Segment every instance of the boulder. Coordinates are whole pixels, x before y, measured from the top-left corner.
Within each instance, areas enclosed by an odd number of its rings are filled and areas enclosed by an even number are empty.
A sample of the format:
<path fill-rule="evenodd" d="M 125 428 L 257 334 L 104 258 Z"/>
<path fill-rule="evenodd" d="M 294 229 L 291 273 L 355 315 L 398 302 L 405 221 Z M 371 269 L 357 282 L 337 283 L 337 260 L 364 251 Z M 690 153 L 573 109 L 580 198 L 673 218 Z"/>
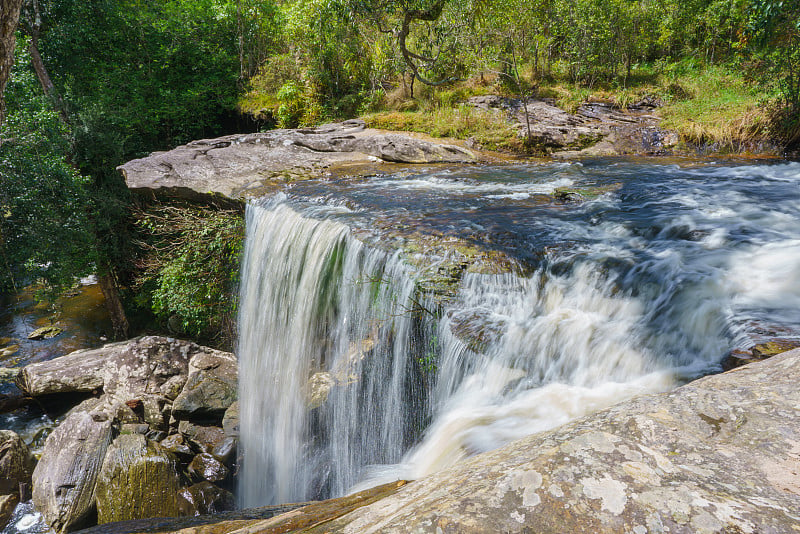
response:
<path fill-rule="evenodd" d="M 238 376 L 238 364 L 234 354 L 210 350 L 191 357 L 189 368 L 189 375 L 185 385 L 173 403 L 172 410 L 172 416 L 179 420 L 183 419 L 194 420 L 215 420 L 220 422 L 225 412 L 237 398 Z"/>
<path fill-rule="evenodd" d="M 498 110 L 516 125 L 519 137 L 525 139 L 529 146 L 542 153 L 551 153 L 558 157 L 595 156 L 629 154 L 642 154 L 653 155 L 670 153 L 678 141 L 678 136 L 659 127 L 660 119 L 652 114 L 652 107 L 638 104 L 622 109 L 607 102 L 584 102 L 572 113 L 559 108 L 552 99 L 542 99 L 530 98 L 525 101 L 517 98 L 510 98 L 493 95 L 481 95 L 468 98 L 467 104 L 486 110 Z"/>
<path fill-rule="evenodd" d="M 210 453 L 220 444 L 224 441 L 226 437 L 222 428 L 215 426 L 196 425 L 186 421 L 181 421 L 178 427 L 179 432 L 183 435 L 186 440 L 196 451 Z"/>
<path fill-rule="evenodd" d="M 31 340 L 35 340 L 50 339 L 62 333 L 63 329 L 57 326 L 53 325 L 41 327 L 31 332 L 27 337 Z"/>
<path fill-rule="evenodd" d="M 194 197 L 215 194 L 234 199 L 262 194 L 275 184 L 297 179 L 322 176 L 324 169 L 337 165 L 367 164 L 372 165 L 377 161 L 408 163 L 474 163 L 476 159 L 473 153 L 461 147 L 428 141 L 404 135 L 390 134 L 368 129 L 362 120 L 351 120 L 341 123 L 325 125 L 315 128 L 280 130 L 242 135 L 231 135 L 214 139 L 195 141 L 166 152 L 154 153 L 145 158 L 133 160 L 118 167 L 130 189 L 143 191 L 160 191 L 187 197 Z"/>
<path fill-rule="evenodd" d="M 0 349 L 0 358 L 6 358 L 15 354 L 18 352 L 20 347 L 19 344 L 14 344 L 1 348 Z"/>
<path fill-rule="evenodd" d="M 41 512 L 46 523 L 59 533 L 78 527 L 94 508 L 94 495 L 96 479 L 111 440 L 112 422 L 106 413 L 98 412 L 89 413 L 77 411 L 70 414 L 47 438 L 42 455 L 33 473 L 33 499 L 36 509 Z"/>
<path fill-rule="evenodd" d="M 52 360 L 32 364 L 23 368 L 18 379 L 20 388 L 32 396 L 37 396 L 66 393 L 104 391 L 108 404 L 112 401 L 124 403 L 138 400 L 152 412 L 160 413 L 159 403 L 163 404 L 177 396 L 186 381 L 191 356 L 201 353 L 214 353 L 219 352 L 186 341 L 154 336 L 146 336 L 123 342 L 108 344 L 98 349 L 80 350 Z"/>
<path fill-rule="evenodd" d="M 183 435 L 178 433 L 168 436 L 161 441 L 160 444 L 162 448 L 182 460 L 188 462 L 193 458 L 195 454 L 184 438 Z"/>
<path fill-rule="evenodd" d="M 0 530 L 4 527 L 11 516 L 20 496 L 20 484 L 26 485 L 30 483 L 32 468 L 33 470 L 32 459 L 29 449 L 19 435 L 9 430 L 0 430 Z"/>
<path fill-rule="evenodd" d="M 117 521 L 156 517 L 176 516 L 181 514 L 178 495 L 181 485 L 174 458 L 156 443 L 148 440 L 142 434 L 124 434 L 115 439 L 108 450 L 97 480 L 96 497 L 98 520 L 99 524 Z"/>
<path fill-rule="evenodd" d="M 577 533 L 646 532 L 796 532 L 800 519 L 800 409 L 800 348 L 720 375 L 705 377 L 668 393 L 638 397 L 553 430 L 527 437 L 410 484 L 396 494 L 308 532 L 476 532 L 573 532 Z"/>
<path fill-rule="evenodd" d="M 749 350 L 737 349 L 732 350 L 723 360 L 721 364 L 724 370 L 728 370 L 757 361 L 762 360 L 792 349 L 800 347 L 800 341 L 787 339 L 773 339 L 753 345 Z"/>
<path fill-rule="evenodd" d="M 180 490 L 179 494 L 187 503 L 191 512 L 189 515 L 215 514 L 221 512 L 235 509 L 235 499 L 232 493 L 206 481 L 204 481 Z"/>
<path fill-rule="evenodd" d="M 219 482 L 224 480 L 228 477 L 229 471 L 222 462 L 209 453 L 202 453 L 195 456 L 188 466 L 188 471 L 193 480 L 198 481 L 206 480 L 212 482 Z"/>
<path fill-rule="evenodd" d="M 226 436 L 239 437 L 239 402 L 236 401 L 227 409 L 223 417 L 222 423 L 222 427 Z"/>
<path fill-rule="evenodd" d="M 231 436 L 226 436 L 223 440 L 212 449 L 211 454 L 225 465 L 230 466 L 236 459 L 238 444 L 238 438 Z"/>

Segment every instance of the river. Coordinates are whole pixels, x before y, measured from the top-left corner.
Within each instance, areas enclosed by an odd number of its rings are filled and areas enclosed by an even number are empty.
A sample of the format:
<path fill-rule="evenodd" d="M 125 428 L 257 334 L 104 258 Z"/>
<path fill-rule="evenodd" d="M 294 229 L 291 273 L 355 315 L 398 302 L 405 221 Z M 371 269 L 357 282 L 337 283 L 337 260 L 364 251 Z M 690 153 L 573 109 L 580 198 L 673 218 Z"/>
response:
<path fill-rule="evenodd" d="M 244 460 L 240 482 L 240 504 L 250 506 L 334 496 L 380 481 L 419 477 L 531 433 L 545 430 L 638 394 L 667 390 L 696 377 L 720 371 L 726 353 L 772 337 L 800 340 L 800 163 L 624 160 L 594 160 L 580 162 L 441 168 L 293 183 L 284 193 L 249 204 L 240 309 L 240 390 Z"/>

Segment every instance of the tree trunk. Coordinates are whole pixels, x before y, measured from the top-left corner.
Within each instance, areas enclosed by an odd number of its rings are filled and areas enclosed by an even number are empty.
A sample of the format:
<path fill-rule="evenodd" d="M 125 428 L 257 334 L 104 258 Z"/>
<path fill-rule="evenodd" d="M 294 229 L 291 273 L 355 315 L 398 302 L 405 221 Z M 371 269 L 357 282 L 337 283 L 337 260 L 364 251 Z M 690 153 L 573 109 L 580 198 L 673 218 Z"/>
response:
<path fill-rule="evenodd" d="M 31 40 L 29 49 L 32 65 L 43 90 L 48 97 L 53 98 L 55 87 L 45 67 L 38 49 L 38 39 L 34 37 Z"/>
<path fill-rule="evenodd" d="M 5 118 L 5 106 L 3 95 L 14 61 L 14 56 L 16 41 L 15 34 L 19 18 L 22 0 L 0 0 L 0 124 L 1 126 Z"/>
<path fill-rule="evenodd" d="M 119 294 L 118 286 L 113 272 L 110 271 L 105 274 L 98 275 L 98 281 L 105 299 L 105 303 L 111 319 L 114 330 L 114 335 L 115 339 L 126 339 L 128 336 L 129 325 Z"/>

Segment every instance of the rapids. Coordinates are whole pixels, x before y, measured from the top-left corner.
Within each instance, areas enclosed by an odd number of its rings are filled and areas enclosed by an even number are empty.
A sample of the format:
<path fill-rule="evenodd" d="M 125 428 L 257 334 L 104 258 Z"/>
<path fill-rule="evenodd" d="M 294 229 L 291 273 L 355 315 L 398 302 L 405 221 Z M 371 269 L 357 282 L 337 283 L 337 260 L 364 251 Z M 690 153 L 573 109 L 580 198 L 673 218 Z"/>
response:
<path fill-rule="evenodd" d="M 241 427 L 244 456 L 239 492 L 243 507 L 327 497 L 386 480 L 419 477 L 531 433 L 545 430 L 635 395 L 666 390 L 695 377 L 719 371 L 721 359 L 731 350 L 771 336 L 800 339 L 800 164 L 641 163 L 636 161 L 595 160 L 578 163 L 551 163 L 500 167 L 442 168 L 367 177 L 297 182 L 284 193 L 249 204 L 239 320 Z M 507 259 L 502 269 L 473 265 L 462 245 Z M 585 196 L 585 202 L 560 202 L 552 194 L 564 186 Z M 449 286 L 429 280 L 451 277 Z"/>

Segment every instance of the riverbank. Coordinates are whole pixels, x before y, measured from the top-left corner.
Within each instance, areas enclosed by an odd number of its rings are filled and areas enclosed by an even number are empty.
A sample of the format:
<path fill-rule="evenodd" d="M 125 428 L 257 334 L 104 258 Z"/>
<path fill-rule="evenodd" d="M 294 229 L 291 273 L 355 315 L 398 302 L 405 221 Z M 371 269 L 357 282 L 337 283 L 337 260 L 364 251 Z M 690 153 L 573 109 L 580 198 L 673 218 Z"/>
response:
<path fill-rule="evenodd" d="M 773 123 L 772 112 L 765 102 L 766 97 L 728 70 L 718 67 L 670 81 L 661 79 L 624 89 L 602 88 L 591 89 L 563 82 L 552 82 L 541 85 L 524 98 L 494 85 L 467 84 L 448 91 L 429 91 L 427 95 L 417 99 L 398 99 L 387 109 L 363 116 L 369 126 L 391 130 L 423 132 L 439 137 L 467 140 L 473 146 L 531 156 L 573 157 L 607 155 L 692 156 L 720 156 L 781 157 L 797 153 L 786 147 Z"/>

